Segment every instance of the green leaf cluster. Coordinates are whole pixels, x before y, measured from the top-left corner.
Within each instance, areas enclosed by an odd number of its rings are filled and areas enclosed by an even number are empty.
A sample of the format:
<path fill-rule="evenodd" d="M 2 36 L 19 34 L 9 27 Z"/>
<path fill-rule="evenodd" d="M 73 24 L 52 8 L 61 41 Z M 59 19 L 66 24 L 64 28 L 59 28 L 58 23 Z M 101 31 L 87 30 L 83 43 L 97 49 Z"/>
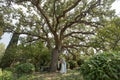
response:
<path fill-rule="evenodd" d="M 34 72 L 35 70 L 35 66 L 33 64 L 29 63 L 25 63 L 18 65 L 16 68 L 16 72 L 18 75 L 19 76 L 23 75 L 24 74 L 30 74 Z"/>
<path fill-rule="evenodd" d="M 50 58 L 51 60 L 50 56 L 51 58 L 50 53 L 50 52 L 41 41 L 37 41 L 37 42 L 29 44 L 24 45 L 24 44 L 19 45 L 17 49 L 19 50 L 16 51 L 17 55 L 16 53 L 17 56 L 15 60 L 16 60 L 15 65 L 18 61 L 20 63 L 29 62 L 35 65 L 36 70 L 39 70 L 41 66 L 48 66 L 50 62 Z"/>
<path fill-rule="evenodd" d="M 85 61 L 85 62 L 81 67 L 80 69 L 82 76 L 83 74 L 84 80 L 119 80 L 120 78 L 120 52 L 106 52 L 96 55 L 89 59 Z"/>
<path fill-rule="evenodd" d="M 0 80 L 14 80 L 13 75 L 14 74 L 10 71 L 5 70 L 1 71 L 0 69 L 0 74 L 2 73 L 2 75 L 0 75 L 0 76 Z"/>
<path fill-rule="evenodd" d="M 107 22 L 105 26 L 105 27 L 102 28 L 97 31 L 97 34 L 95 38 L 92 43 L 92 46 L 94 46 L 94 48 L 100 48 L 101 50 L 105 50 L 105 51 L 109 50 L 113 50 L 118 51 L 120 50 L 120 24 L 119 26 L 120 22 L 120 18 L 118 17 L 119 18 L 115 18 L 110 21 Z"/>

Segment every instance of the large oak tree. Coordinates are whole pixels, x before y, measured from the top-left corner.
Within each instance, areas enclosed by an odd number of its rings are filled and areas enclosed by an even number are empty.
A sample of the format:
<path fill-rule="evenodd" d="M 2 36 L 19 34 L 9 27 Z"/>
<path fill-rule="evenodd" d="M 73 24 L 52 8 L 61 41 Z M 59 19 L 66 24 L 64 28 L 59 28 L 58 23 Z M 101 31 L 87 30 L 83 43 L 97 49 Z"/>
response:
<path fill-rule="evenodd" d="M 64 50 L 69 51 L 74 49 L 78 51 L 79 51 L 81 47 L 88 47 L 91 45 L 88 45 L 90 39 L 93 34 L 94 36 L 96 29 L 97 29 L 104 26 L 105 21 L 109 19 L 114 15 L 112 10 L 110 10 L 111 8 L 111 4 L 115 1 L 113 0 L 7 0 L 8 4 L 8 6 L 21 5 L 25 7 L 24 9 L 27 9 L 27 12 L 25 13 L 24 14 L 25 10 L 18 11 L 24 13 L 20 16 L 19 21 L 20 25 L 17 26 L 19 27 L 23 27 L 25 28 L 20 28 L 20 30 L 15 30 L 13 31 L 17 34 L 24 34 L 28 35 L 32 37 L 32 41 L 40 39 L 41 40 L 45 43 L 51 52 L 52 58 L 50 67 L 51 71 L 56 71 L 57 67 L 57 60 L 59 56 Z M 32 16 L 30 17 L 28 17 L 26 13 L 29 13 L 27 14 Z"/>

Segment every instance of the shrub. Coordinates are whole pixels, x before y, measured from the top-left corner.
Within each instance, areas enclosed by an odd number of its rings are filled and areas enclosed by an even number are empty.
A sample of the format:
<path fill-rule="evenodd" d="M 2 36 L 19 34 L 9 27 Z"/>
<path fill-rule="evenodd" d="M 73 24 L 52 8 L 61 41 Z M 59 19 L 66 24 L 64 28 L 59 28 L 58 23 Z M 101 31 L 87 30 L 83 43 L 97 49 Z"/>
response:
<path fill-rule="evenodd" d="M 82 76 L 83 74 L 84 80 L 119 80 L 120 78 L 120 53 L 114 53 L 116 52 L 111 53 L 105 52 L 104 53 L 96 55 L 89 59 L 85 61 L 85 62 L 81 67 L 80 69 L 81 71 Z"/>
<path fill-rule="evenodd" d="M 15 67 L 16 65 L 16 64 L 20 63 L 24 63 L 29 61 L 30 63 L 34 64 L 36 71 L 40 71 L 40 69 L 41 71 L 40 66 L 49 66 L 50 64 L 51 56 L 52 55 L 48 53 L 50 53 L 48 49 L 48 47 L 47 49 L 41 41 L 38 41 L 33 43 L 29 45 L 27 45 L 25 46 L 21 44 L 22 45 L 17 46 L 17 52 L 18 54 L 16 58 L 15 56 L 15 62 L 16 60 Z"/>
<path fill-rule="evenodd" d="M 16 72 L 19 76 L 25 74 L 30 74 L 34 72 L 35 70 L 35 68 L 33 64 L 29 63 L 25 63 L 18 65 L 16 68 Z"/>
<path fill-rule="evenodd" d="M 77 59 L 77 64 L 80 68 L 81 66 L 84 62 L 84 60 L 80 59 L 78 61 Z"/>
<path fill-rule="evenodd" d="M 0 71 L 1 75 L 0 76 L 0 80 L 14 80 L 13 75 L 14 74 L 10 71 L 4 70 L 5 71 Z"/>
<path fill-rule="evenodd" d="M 8 67 L 4 69 L 4 70 L 13 72 L 14 74 L 14 67 Z"/>
<path fill-rule="evenodd" d="M 92 56 L 85 55 L 81 55 L 77 60 L 77 64 L 80 68 L 81 66 L 84 62 L 85 60 L 90 58 Z"/>
<path fill-rule="evenodd" d="M 73 68 L 77 67 L 77 62 L 73 60 L 71 60 L 68 62 L 70 70 L 71 69 L 75 69 Z"/>

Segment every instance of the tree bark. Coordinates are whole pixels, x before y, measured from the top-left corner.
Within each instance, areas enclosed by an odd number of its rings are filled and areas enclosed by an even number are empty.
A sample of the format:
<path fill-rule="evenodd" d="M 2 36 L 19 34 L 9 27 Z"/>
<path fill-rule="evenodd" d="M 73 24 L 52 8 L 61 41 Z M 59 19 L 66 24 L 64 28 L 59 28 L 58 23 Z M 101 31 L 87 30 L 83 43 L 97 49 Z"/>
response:
<path fill-rule="evenodd" d="M 60 54 L 58 49 L 56 48 L 54 48 L 52 52 L 51 58 L 50 71 L 51 72 L 55 72 L 57 69 L 57 65 L 59 54 Z"/>

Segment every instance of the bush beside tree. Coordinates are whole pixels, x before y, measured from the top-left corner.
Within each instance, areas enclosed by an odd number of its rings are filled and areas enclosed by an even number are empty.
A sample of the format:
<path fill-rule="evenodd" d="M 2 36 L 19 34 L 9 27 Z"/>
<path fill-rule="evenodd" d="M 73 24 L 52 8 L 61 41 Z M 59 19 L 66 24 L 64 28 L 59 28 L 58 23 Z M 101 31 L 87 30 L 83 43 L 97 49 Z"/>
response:
<path fill-rule="evenodd" d="M 120 78 L 120 52 L 104 52 L 104 53 L 96 55 L 89 59 L 85 61 L 85 62 L 81 67 L 80 69 L 82 76 L 83 74 L 84 80 L 119 80 Z"/>
<path fill-rule="evenodd" d="M 18 76 L 18 77 L 22 75 L 28 74 L 32 74 L 35 70 L 35 68 L 33 64 L 29 63 L 25 63 L 18 65 L 16 68 L 16 72 Z"/>

